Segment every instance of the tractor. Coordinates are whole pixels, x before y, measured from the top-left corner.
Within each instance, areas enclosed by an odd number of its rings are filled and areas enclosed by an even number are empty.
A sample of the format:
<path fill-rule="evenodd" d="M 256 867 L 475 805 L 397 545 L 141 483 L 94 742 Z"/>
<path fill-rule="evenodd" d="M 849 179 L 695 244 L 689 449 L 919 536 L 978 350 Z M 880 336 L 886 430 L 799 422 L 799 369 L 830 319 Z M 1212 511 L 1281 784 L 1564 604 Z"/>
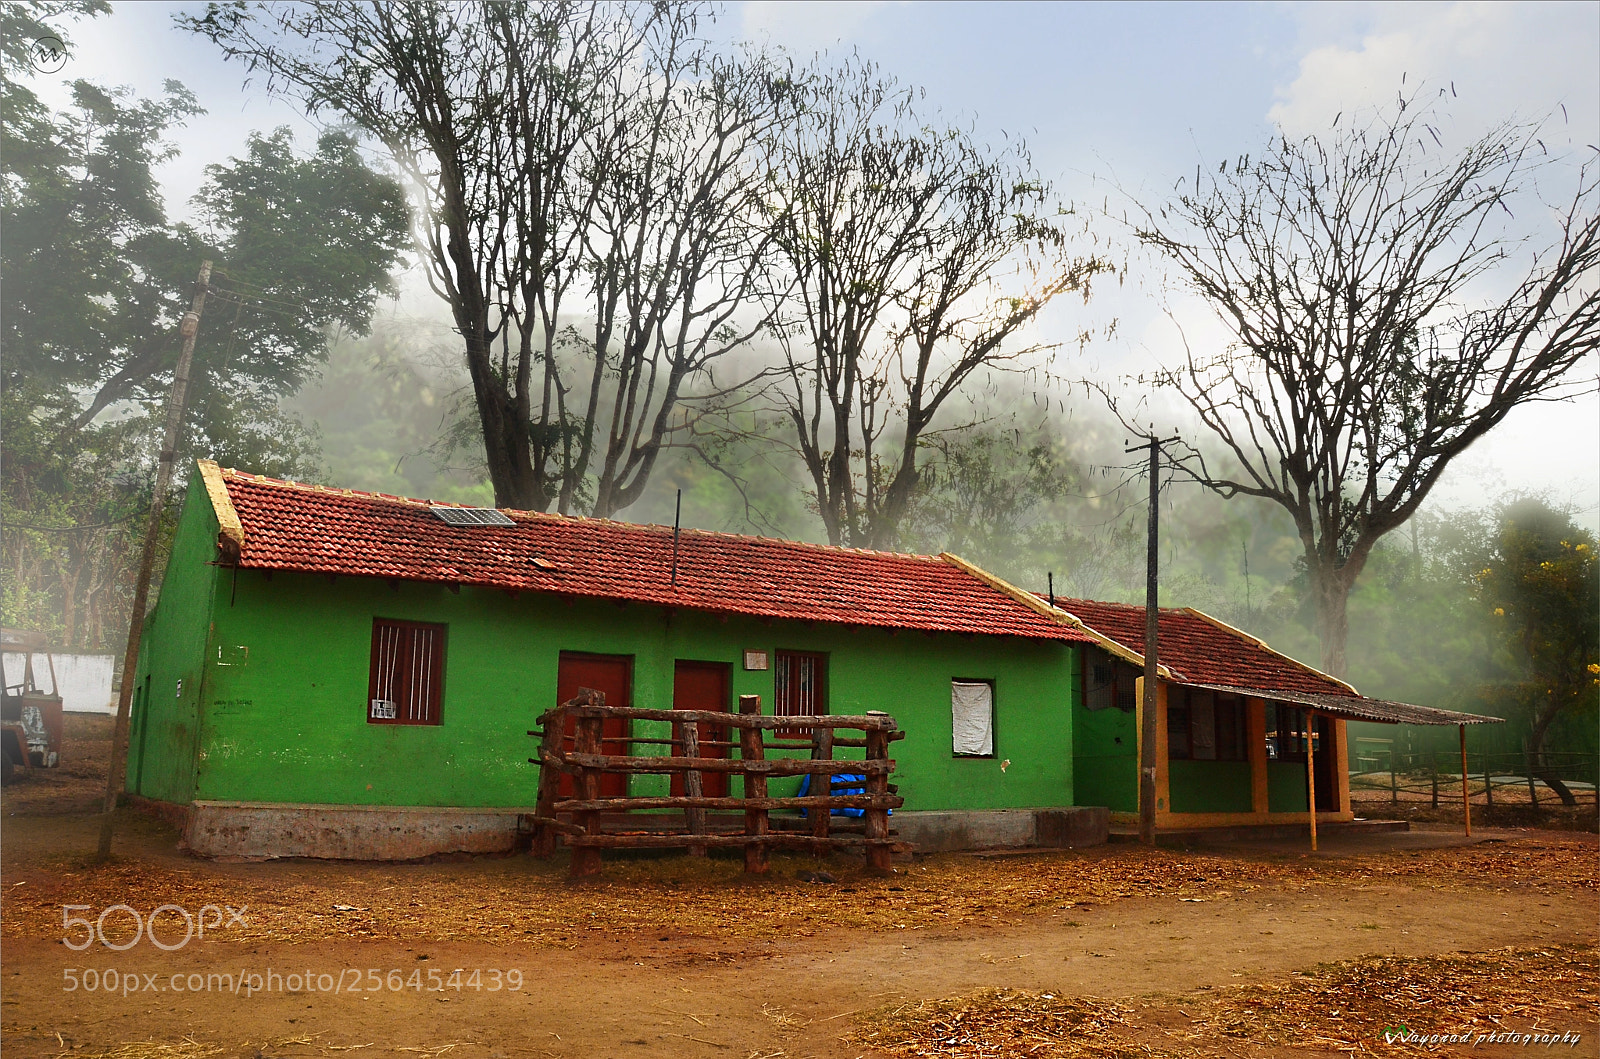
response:
<path fill-rule="evenodd" d="M 43 637 L 39 634 L 20 630 L 0 629 L 0 728 L 1 780 L 9 784 L 19 768 L 51 768 L 59 766 L 63 733 L 63 707 L 55 672 L 54 660 Z M 41 657 L 50 677 L 50 691 L 46 692 L 39 687 L 34 663 Z M 20 680 L 14 684 L 4 664 L 7 657 L 20 660 Z"/>

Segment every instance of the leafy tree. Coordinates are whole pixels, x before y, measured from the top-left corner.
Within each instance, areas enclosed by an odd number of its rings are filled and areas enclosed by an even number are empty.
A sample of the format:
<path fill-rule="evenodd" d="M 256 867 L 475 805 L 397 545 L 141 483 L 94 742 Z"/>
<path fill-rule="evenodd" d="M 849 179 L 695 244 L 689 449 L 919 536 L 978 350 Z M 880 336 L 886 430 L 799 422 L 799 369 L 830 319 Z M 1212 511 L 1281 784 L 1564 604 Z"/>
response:
<path fill-rule="evenodd" d="M 210 315 L 195 354 L 199 368 L 194 395 L 196 445 L 221 456 L 247 459 L 264 455 L 241 441 L 251 433 L 250 416 L 269 416 L 278 396 L 294 393 L 325 359 L 330 329 L 365 334 L 377 299 L 394 291 L 391 275 L 405 240 L 407 213 L 403 194 L 394 181 L 368 168 L 348 134 L 324 132 L 312 157 L 297 158 L 288 129 L 250 136 L 244 157 L 207 168 L 208 180 L 195 199 L 205 230 L 195 233 L 180 224 L 168 239 L 183 250 L 173 268 L 194 260 L 199 250 L 216 258 Z M 102 361 L 97 390 L 71 424 L 79 429 L 116 401 L 150 399 L 165 391 L 170 322 L 182 316 L 184 285 L 174 276 L 160 287 L 161 308 L 149 315 L 159 338 L 111 365 Z"/>
<path fill-rule="evenodd" d="M 1281 136 L 1262 154 L 1196 177 L 1196 186 L 1133 220 L 1136 236 L 1170 263 L 1182 283 L 1209 302 L 1232 339 L 1224 351 L 1195 351 L 1158 380 L 1186 400 L 1238 469 L 1213 471 L 1194 449 L 1178 465 L 1221 496 L 1255 496 L 1279 505 L 1294 521 L 1317 609 L 1323 668 L 1340 675 L 1347 670 L 1348 598 L 1376 543 L 1415 513 L 1451 462 L 1522 404 L 1560 398 L 1578 386 L 1567 378 L 1600 341 L 1600 188 L 1592 162 L 1576 169 L 1574 192 L 1551 207 L 1537 202 L 1537 177 L 1552 167 L 1540 154 L 1539 128 L 1504 124 L 1453 154 L 1438 151 L 1428 111 L 1402 101 L 1399 110 L 1298 141 Z M 1547 219 L 1548 238 L 1527 255 L 1537 225 L 1521 230 L 1528 215 Z M 1498 286 L 1510 293 L 1490 301 L 1482 293 Z"/>
<path fill-rule="evenodd" d="M 422 321 L 390 321 L 361 338 L 343 336 L 330 344 L 329 359 L 322 372 L 286 403 L 288 408 L 316 425 L 321 458 L 328 468 L 328 479 L 346 487 L 483 505 L 493 502 L 478 450 L 466 449 L 464 466 L 453 466 L 439 450 L 440 433 L 465 395 L 465 381 L 444 367 L 457 368 L 459 360 L 446 345 L 454 336 L 434 341 Z"/>
<path fill-rule="evenodd" d="M 52 37 L 63 42 L 69 54 L 73 46 L 60 20 L 96 17 L 110 12 L 108 0 L 35 0 L 31 3 L 11 3 L 0 5 L 0 126 L 6 133 L 4 169 L 6 183 L 10 184 L 12 173 L 25 173 L 55 164 L 61 149 L 54 136 L 53 116 L 25 80 L 32 72 L 34 42 Z"/>
<path fill-rule="evenodd" d="M 184 251 L 199 251 L 183 233 L 170 231 L 152 169 L 175 153 L 160 137 L 199 110 L 190 92 L 169 81 L 164 99 L 136 101 L 79 80 L 72 87 L 74 107 L 58 116 L 36 111 L 25 126 L 0 129 L 8 145 L 30 136 L 34 149 L 19 159 L 8 150 L 0 165 L 4 175 L 3 224 L 7 235 L 0 249 L 0 276 L 6 308 L 0 330 L 7 352 L 2 376 L 7 389 L 26 386 L 43 399 L 65 406 L 77 390 L 93 386 L 131 352 L 154 356 L 174 337 L 165 302 L 185 299 L 187 284 L 169 284 L 166 274 L 182 260 L 192 275 L 200 260 L 186 261 Z"/>
<path fill-rule="evenodd" d="M 1138 489 L 1131 489 L 1120 464 L 1123 445 L 1113 422 L 1089 412 L 1073 419 L 1071 431 L 1047 417 L 1031 424 L 1002 420 L 963 430 L 938 432 L 930 439 L 919 496 L 901 526 L 900 545 L 923 552 L 954 551 L 1033 591 L 1045 593 L 1053 580 L 1057 597 L 1142 602 L 1146 570 L 1146 526 Z M 1208 491 L 1168 487 L 1163 496 L 1169 524 L 1185 526 L 1183 533 L 1165 535 L 1162 550 L 1162 583 L 1170 605 L 1195 606 L 1256 631 L 1260 627 L 1266 597 L 1289 566 L 1274 554 L 1283 551 L 1285 522 L 1263 505 L 1229 505 Z M 1253 547 L 1258 552 L 1255 601 L 1242 581 L 1241 547 Z"/>
<path fill-rule="evenodd" d="M 31 427 L 50 431 L 63 451 L 105 410 L 121 401 L 142 405 L 163 399 L 179 342 L 177 331 L 200 259 L 216 259 L 211 305 L 197 347 L 192 447 L 263 469 L 282 469 L 285 457 L 305 446 L 275 410 L 277 396 L 293 392 L 324 357 L 329 328 L 364 331 L 378 296 L 388 292 L 405 230 L 406 208 L 399 186 L 365 166 L 348 135 L 324 133 L 312 158 L 296 158 L 288 130 L 250 138 L 244 158 L 208 168 L 208 180 L 196 201 L 206 230 L 168 223 L 151 168 L 174 151 L 160 139 L 172 125 L 197 112 L 192 96 L 172 82 L 164 99 L 135 101 L 81 81 L 74 85 L 75 110 L 59 116 L 51 128 L 57 148 L 52 164 L 5 170 L 3 272 L 5 311 L 0 329 L 8 353 L 1 377 L 6 388 L 31 394 Z M 276 437 L 289 449 L 274 451 Z"/>
<path fill-rule="evenodd" d="M 59 645 L 101 650 L 115 649 L 126 633 L 130 586 L 139 553 L 144 515 L 150 500 L 150 480 L 141 470 L 154 464 L 155 455 L 146 421 L 141 416 L 77 435 L 70 454 L 53 450 L 48 432 L 15 428 L 32 420 L 27 392 L 11 387 L 0 394 L 0 420 L 6 423 L 4 474 L 0 476 L 0 607 L 7 623 L 43 632 Z"/>
<path fill-rule="evenodd" d="M 1036 536 L 1047 505 L 1065 493 L 1078 489 L 1083 475 L 1059 436 L 1049 431 L 1006 430 L 987 426 L 936 435 L 927 443 L 934 453 L 923 466 L 921 496 L 901 528 L 900 541 L 935 551 L 949 550 L 959 554 L 1018 557 Z"/>
<path fill-rule="evenodd" d="M 1528 752 L 1533 773 L 1555 790 L 1565 805 L 1574 806 L 1576 800 L 1544 758 L 1545 738 L 1560 717 L 1580 717 L 1592 730 L 1596 705 L 1600 698 L 1600 569 L 1593 535 L 1577 526 L 1569 516 L 1534 498 L 1509 505 L 1501 515 L 1493 556 L 1477 576 L 1481 598 L 1499 624 L 1500 661 L 1510 679 L 1493 691 L 1500 698 L 1523 708 L 1529 721 Z"/>
<path fill-rule="evenodd" d="M 387 290 L 406 228 L 406 206 L 398 184 L 365 166 L 349 137 L 330 131 L 310 158 L 297 156 L 287 131 L 250 138 L 245 157 L 211 168 L 197 204 L 202 226 L 170 223 L 152 169 L 175 151 L 164 137 L 199 109 L 183 86 L 169 81 L 163 98 L 142 100 L 83 81 L 72 84 L 72 107 L 53 114 L 27 89 L 15 54 L 0 56 L 6 79 L 0 163 L 0 338 L 6 354 L 0 369 L 0 440 L 7 453 L 0 479 L 5 510 L 4 587 L 8 619 L 56 632 L 67 646 L 112 647 L 126 625 L 129 530 L 147 507 L 156 425 L 179 347 L 177 329 L 202 258 L 217 262 L 196 354 L 186 449 L 272 473 L 315 473 L 315 446 L 300 424 L 277 407 L 323 359 L 329 331 L 364 331 L 377 298 Z M 103 4 L 52 6 L 55 14 L 94 14 Z M 41 9 L 6 4 L 6 19 Z"/>

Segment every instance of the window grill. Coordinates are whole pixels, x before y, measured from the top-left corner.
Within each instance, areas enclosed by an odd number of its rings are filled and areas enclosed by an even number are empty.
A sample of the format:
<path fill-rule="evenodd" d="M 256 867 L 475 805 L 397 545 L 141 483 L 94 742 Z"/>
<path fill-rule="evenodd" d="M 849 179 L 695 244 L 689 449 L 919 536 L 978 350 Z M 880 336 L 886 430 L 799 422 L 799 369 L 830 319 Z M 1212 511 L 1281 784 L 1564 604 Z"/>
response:
<path fill-rule="evenodd" d="M 825 693 L 826 656 L 818 654 L 778 651 L 775 660 L 775 716 L 819 716 L 828 714 Z M 798 727 L 782 730 L 784 735 L 809 736 L 809 728 Z"/>
<path fill-rule="evenodd" d="M 398 621 L 378 618 L 373 623 L 367 721 L 376 724 L 436 725 L 441 723 L 445 625 Z"/>

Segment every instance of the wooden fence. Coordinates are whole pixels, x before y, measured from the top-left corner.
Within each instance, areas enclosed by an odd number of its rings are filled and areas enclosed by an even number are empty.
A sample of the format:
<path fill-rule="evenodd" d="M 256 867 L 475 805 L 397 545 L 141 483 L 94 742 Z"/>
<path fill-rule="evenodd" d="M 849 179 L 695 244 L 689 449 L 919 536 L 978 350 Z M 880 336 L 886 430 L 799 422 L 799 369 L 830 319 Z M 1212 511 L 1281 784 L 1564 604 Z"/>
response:
<path fill-rule="evenodd" d="M 739 696 L 739 713 L 607 707 L 602 692 L 584 689 L 575 698 L 539 717 L 540 729 L 528 733 L 540 738 L 540 778 L 534 821 L 534 853 L 553 854 L 559 840 L 572 848 L 571 876 L 577 878 L 599 872 L 604 849 L 682 847 L 698 853 L 712 847 L 743 846 L 746 872 L 766 872 L 771 847 L 830 852 L 842 846 L 863 846 L 871 868 L 888 871 L 894 843 L 889 826 L 889 811 L 903 804 L 889 780 L 896 763 L 888 757 L 888 744 L 905 736 L 885 712 L 856 716 L 763 716 L 759 696 Z M 683 795 L 601 797 L 602 775 L 683 774 Z M 665 739 L 603 734 L 606 720 L 672 721 L 674 736 Z M 792 797 L 768 797 L 768 778 L 810 775 L 813 791 L 828 777 L 827 791 Z M 705 773 L 743 776 L 742 797 L 704 795 Z M 708 810 L 743 812 L 742 831 L 720 833 L 708 826 Z M 667 756 L 603 753 L 605 743 L 668 745 Z M 656 810 L 651 829 L 617 830 L 617 814 Z M 804 810 L 804 830 L 773 829 L 773 810 Z M 862 809 L 860 829 L 832 820 L 833 809 Z M 701 740 L 701 723 L 737 733 L 737 739 Z M 808 750 L 809 758 L 766 758 L 766 750 Z M 835 749 L 863 748 L 864 759 L 834 759 Z M 682 810 L 682 828 L 663 827 L 674 819 L 663 810 Z M 572 797 L 559 794 L 563 775 L 573 777 Z M 807 738 L 784 738 L 785 731 L 810 730 Z M 707 748 L 727 751 L 729 756 L 702 756 Z M 834 787 L 864 789 L 864 793 L 834 793 Z M 838 781 L 840 775 L 861 776 L 862 780 Z M 842 734 L 842 730 L 860 730 L 860 736 Z"/>
<path fill-rule="evenodd" d="M 1545 752 L 1541 767 L 1533 768 L 1524 753 L 1470 754 L 1467 768 L 1468 800 L 1493 808 L 1498 797 L 1506 805 L 1559 806 L 1558 794 L 1535 774 L 1556 776 L 1581 805 L 1596 803 L 1595 760 L 1591 755 Z M 1353 770 L 1349 775 L 1352 801 L 1386 800 L 1392 803 L 1429 801 L 1432 807 L 1461 804 L 1462 770 L 1456 755 L 1425 752 L 1392 752 L 1385 750 L 1377 753 L 1387 768 Z"/>

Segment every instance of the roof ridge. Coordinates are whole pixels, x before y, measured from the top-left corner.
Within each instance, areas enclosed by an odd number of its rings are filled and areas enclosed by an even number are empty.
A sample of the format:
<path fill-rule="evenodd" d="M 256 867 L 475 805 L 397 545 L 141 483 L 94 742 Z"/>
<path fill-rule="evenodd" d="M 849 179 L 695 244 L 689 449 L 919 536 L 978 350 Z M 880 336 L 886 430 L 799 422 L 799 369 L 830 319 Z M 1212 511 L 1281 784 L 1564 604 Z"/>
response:
<path fill-rule="evenodd" d="M 1236 636 L 1275 656 L 1340 685 L 1358 697 L 1362 697 L 1360 692 L 1347 682 L 1339 678 L 1272 648 L 1264 641 L 1196 608 L 1186 606 L 1184 610 L 1198 618 L 1220 629 Z"/>
<path fill-rule="evenodd" d="M 352 496 L 403 503 L 416 506 L 432 506 L 439 505 L 457 507 L 468 507 L 472 506 L 449 501 L 438 501 L 370 491 L 283 479 L 252 472 L 242 471 L 235 468 L 221 468 L 221 476 L 224 481 L 237 480 L 252 484 L 291 489 L 296 491 L 326 493 L 344 496 Z"/>
<path fill-rule="evenodd" d="M 1068 597 L 1057 594 L 1056 599 L 1060 601 L 1083 603 L 1087 603 L 1098 606 L 1122 608 L 1141 612 L 1145 610 L 1145 604 L 1137 603 L 1127 603 L 1119 601 L 1097 600 L 1075 597 Z M 1186 607 L 1168 607 L 1158 607 L 1158 612 L 1165 614 L 1175 614 L 1182 613 L 1190 609 Z"/>
<path fill-rule="evenodd" d="M 223 467 L 220 472 L 223 480 L 236 479 L 254 484 L 312 492 L 319 492 L 389 501 L 416 506 L 469 508 L 475 505 L 294 481 Z M 939 563 L 941 556 L 912 552 L 899 552 L 802 541 L 759 534 L 746 534 L 690 527 L 678 531 L 684 534 L 725 539 L 755 541 L 838 554 L 845 553 L 905 560 L 910 559 Z M 639 523 L 610 518 L 536 511 L 507 507 L 494 510 L 535 519 L 571 523 L 607 524 L 634 530 L 649 529 L 672 532 L 674 527 L 656 523 Z"/>
<path fill-rule="evenodd" d="M 1143 664 L 1144 656 L 1089 625 L 1070 612 L 1050 604 L 1033 593 L 1016 586 L 953 553 L 945 552 L 940 555 L 941 559 L 975 577 L 1040 614 L 1085 633 L 1110 652 L 1128 661 Z M 1168 680 L 1173 677 L 1169 667 L 1160 665 L 1158 660 L 1158 675 L 1164 675 Z"/>

